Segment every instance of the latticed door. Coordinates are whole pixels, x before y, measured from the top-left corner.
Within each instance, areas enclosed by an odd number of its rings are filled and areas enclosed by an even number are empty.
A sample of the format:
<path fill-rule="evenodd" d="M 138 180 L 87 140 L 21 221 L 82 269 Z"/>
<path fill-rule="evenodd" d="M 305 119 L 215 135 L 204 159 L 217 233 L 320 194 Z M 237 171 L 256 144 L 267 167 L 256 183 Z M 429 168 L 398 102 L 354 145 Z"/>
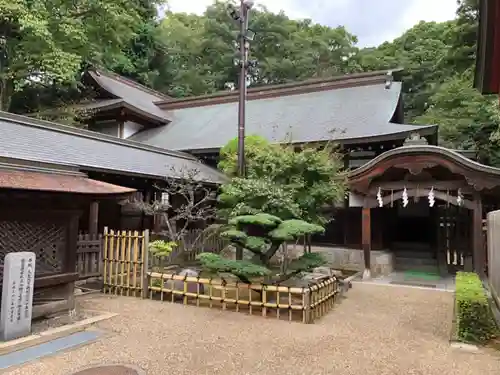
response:
<path fill-rule="evenodd" d="M 36 267 L 35 271 L 37 275 L 52 274 L 61 272 L 64 261 L 66 245 L 66 228 L 64 224 L 49 223 L 32 221 L 10 220 L 0 220 L 0 275 L 3 276 L 3 267 L 5 255 L 11 252 L 18 252 L 27 251 L 36 253 Z"/>

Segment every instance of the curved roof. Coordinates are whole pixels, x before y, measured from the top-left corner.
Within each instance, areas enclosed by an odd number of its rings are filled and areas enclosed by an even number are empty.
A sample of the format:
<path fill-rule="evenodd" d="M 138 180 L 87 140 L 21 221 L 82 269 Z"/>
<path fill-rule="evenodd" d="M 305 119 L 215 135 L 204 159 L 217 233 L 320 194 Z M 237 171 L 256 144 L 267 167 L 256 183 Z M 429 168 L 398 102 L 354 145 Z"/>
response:
<path fill-rule="evenodd" d="M 385 170 L 391 167 L 403 166 L 409 168 L 414 164 L 416 172 L 422 168 L 440 165 L 447 168 L 454 173 L 464 175 L 468 182 L 479 189 L 483 187 L 492 188 L 500 185 L 500 169 L 482 164 L 472 160 L 453 150 L 442 147 L 429 145 L 409 145 L 390 150 L 383 153 L 357 169 L 350 171 L 348 177 L 351 184 L 355 184 L 357 182 L 370 180 L 383 174 Z"/>
<path fill-rule="evenodd" d="M 362 142 L 374 137 L 383 140 L 401 139 L 416 131 L 426 135 L 436 132 L 436 126 L 428 126 L 404 125 L 391 122 L 397 110 L 401 94 L 401 82 L 392 82 L 388 88 L 383 77 L 377 81 L 373 80 L 350 87 L 314 87 L 315 91 L 260 98 L 249 100 L 246 105 L 246 135 L 254 134 L 262 136 L 272 142 L 290 141 L 294 143 L 302 143 L 332 140 L 351 143 Z M 172 122 L 166 126 L 142 131 L 130 139 L 158 147 L 177 150 L 203 150 L 218 149 L 237 136 L 238 102 L 229 102 L 181 108 L 169 107 L 168 103 L 164 106 Z"/>

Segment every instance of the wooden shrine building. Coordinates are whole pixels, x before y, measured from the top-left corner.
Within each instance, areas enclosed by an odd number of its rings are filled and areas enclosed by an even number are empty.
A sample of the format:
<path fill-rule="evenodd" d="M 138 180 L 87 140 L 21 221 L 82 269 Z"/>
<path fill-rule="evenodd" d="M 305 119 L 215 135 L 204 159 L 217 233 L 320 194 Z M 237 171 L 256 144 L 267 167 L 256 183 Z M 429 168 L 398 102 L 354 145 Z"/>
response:
<path fill-rule="evenodd" d="M 343 205 L 330 208 L 331 220 L 324 236 L 313 238 L 315 249 L 324 253 L 333 267 L 371 270 L 375 273 L 390 273 L 411 257 L 413 262 L 424 257 L 442 272 L 471 267 L 483 273 L 485 263 L 480 224 L 487 211 L 496 207 L 500 172 L 476 162 L 474 151 L 449 150 L 438 146 L 438 127 L 432 124 L 411 125 L 404 122 L 402 84 L 398 79 L 399 70 L 363 73 L 273 86 L 249 88 L 246 109 L 246 135 L 256 134 L 276 143 L 286 142 L 298 145 L 323 145 L 333 141 L 340 145 L 349 174 L 350 193 Z M 50 128 L 50 133 L 72 133 L 62 142 L 50 143 L 47 132 L 41 138 L 59 151 L 61 160 L 66 159 L 77 165 L 92 178 L 136 189 L 149 197 L 153 185 L 164 178 L 170 165 L 200 168 L 202 181 L 217 184 L 225 180 L 215 169 L 221 147 L 237 136 L 237 117 L 238 93 L 233 91 L 179 99 L 174 99 L 107 71 L 91 68 L 84 76 L 84 83 L 93 87 L 97 95 L 92 103 L 82 103 L 80 107 L 93 115 L 86 118 L 89 131 Z M 47 125 L 30 125 L 31 131 L 21 130 L 36 143 L 37 135 Z M 77 152 L 71 154 L 61 143 L 76 144 Z M 99 217 L 100 223 L 112 220 Z M 40 149 L 36 155 L 44 155 Z"/>
<path fill-rule="evenodd" d="M 12 158 L 1 156 L 0 161 L 0 283 L 2 283 L 4 256 L 11 252 L 27 251 L 35 253 L 36 259 L 35 269 L 33 318 L 62 311 L 74 309 L 74 283 L 79 279 L 76 269 L 77 240 L 80 214 L 94 202 L 115 201 L 129 197 L 135 190 L 90 179 L 75 166 Z"/>
<path fill-rule="evenodd" d="M 409 139 L 404 146 L 387 151 L 360 167 L 350 172 L 349 183 L 351 194 L 359 194 L 357 200 L 361 207 L 361 242 L 364 253 L 365 269 L 370 270 L 370 250 L 386 249 L 399 240 L 426 242 L 434 249 L 439 266 L 460 268 L 469 261 L 471 266 L 476 272 L 484 273 L 486 269 L 486 256 L 483 229 L 484 211 L 496 206 L 500 198 L 500 169 L 486 166 L 473 161 L 452 150 L 428 144 L 417 136 Z M 424 211 L 426 215 L 411 215 L 412 212 Z"/>

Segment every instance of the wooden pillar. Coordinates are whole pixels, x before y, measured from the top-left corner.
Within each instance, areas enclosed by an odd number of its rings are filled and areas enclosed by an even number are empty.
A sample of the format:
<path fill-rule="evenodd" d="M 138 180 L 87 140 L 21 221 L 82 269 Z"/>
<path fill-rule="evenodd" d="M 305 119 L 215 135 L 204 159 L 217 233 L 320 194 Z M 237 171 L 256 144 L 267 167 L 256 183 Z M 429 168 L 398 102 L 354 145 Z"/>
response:
<path fill-rule="evenodd" d="M 97 235 L 98 233 L 98 227 L 99 207 L 99 203 L 97 202 L 93 202 L 90 204 L 89 217 L 89 223 L 88 227 L 89 231 L 89 234 L 93 235 Z"/>
<path fill-rule="evenodd" d="M 79 215 L 75 214 L 70 217 L 66 232 L 66 253 L 64 259 L 62 272 L 68 274 L 76 273 L 77 237 L 78 239 L 78 216 Z M 75 305 L 74 292 L 75 282 L 71 280 L 66 286 L 66 292 L 67 308 L 70 312 L 75 309 Z"/>
<path fill-rule="evenodd" d="M 474 271 L 478 273 L 481 277 L 484 276 L 486 264 L 486 259 L 484 245 L 484 241 L 482 227 L 483 212 L 482 211 L 482 202 L 481 197 L 479 192 L 474 193 L 474 205 L 472 225 L 473 225 L 472 231 L 473 237 L 473 257 Z"/>
<path fill-rule="evenodd" d="M 363 279 L 369 279 L 371 276 L 371 262 L 370 258 L 371 246 L 371 208 L 362 208 L 362 246 L 364 257 L 364 264 L 365 270 L 363 275 Z"/>

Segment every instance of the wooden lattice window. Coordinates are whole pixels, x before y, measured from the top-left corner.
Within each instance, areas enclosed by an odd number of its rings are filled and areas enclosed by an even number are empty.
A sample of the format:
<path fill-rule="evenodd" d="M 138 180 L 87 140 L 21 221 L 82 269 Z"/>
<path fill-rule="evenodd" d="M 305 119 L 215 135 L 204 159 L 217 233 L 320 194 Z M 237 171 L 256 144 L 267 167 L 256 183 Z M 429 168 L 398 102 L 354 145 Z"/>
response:
<path fill-rule="evenodd" d="M 35 271 L 36 275 L 52 274 L 62 272 L 66 248 L 66 227 L 62 224 L 36 222 L 0 220 L 0 277 L 3 277 L 3 269 L 4 259 L 6 254 L 12 252 L 30 251 L 36 253 L 36 267 Z"/>

